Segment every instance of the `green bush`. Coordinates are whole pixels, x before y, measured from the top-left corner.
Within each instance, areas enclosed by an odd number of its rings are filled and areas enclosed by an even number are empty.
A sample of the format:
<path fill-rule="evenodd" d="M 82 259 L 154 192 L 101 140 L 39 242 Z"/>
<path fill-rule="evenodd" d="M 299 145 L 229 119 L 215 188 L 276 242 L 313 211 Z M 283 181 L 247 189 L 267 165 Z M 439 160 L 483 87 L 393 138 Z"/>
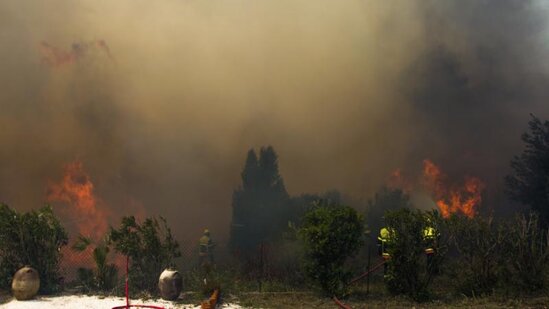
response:
<path fill-rule="evenodd" d="M 428 288 L 433 278 L 445 256 L 447 249 L 447 245 L 448 234 L 444 221 L 437 211 L 425 212 L 404 208 L 393 211 L 389 211 L 385 213 L 385 220 L 387 228 L 393 232 L 391 243 L 388 247 L 387 250 L 391 257 L 387 262 L 387 272 L 385 278 L 388 290 L 394 294 L 405 294 L 417 301 L 423 301 L 429 298 L 429 292 Z M 423 237 L 424 228 L 429 225 L 434 228 L 439 237 L 437 237 L 435 248 L 435 253 L 431 258 L 429 264 L 425 252 L 427 244 Z"/>
<path fill-rule="evenodd" d="M 145 291 L 153 294 L 157 294 L 157 285 L 159 276 L 166 267 L 173 267 L 175 258 L 180 256 L 179 246 L 177 242 L 173 237 L 165 219 L 160 216 L 160 222 L 155 218 L 148 218 L 140 225 L 133 216 L 122 217 L 121 226 L 117 229 L 111 228 L 109 236 L 110 242 L 114 247 L 116 251 L 129 257 L 130 261 L 129 278 L 131 287 L 135 291 Z"/>
<path fill-rule="evenodd" d="M 4 204 L 0 204 L 0 288 L 9 289 L 13 275 L 20 268 L 26 265 L 33 267 L 38 271 L 41 280 L 40 293 L 47 294 L 59 290 L 60 277 L 59 272 L 60 250 L 67 242 L 67 234 L 55 216 L 51 207 L 47 206 L 40 209 L 21 214 Z"/>
<path fill-rule="evenodd" d="M 330 296 L 334 295 L 339 296 L 343 295 L 348 291 L 346 286 L 352 274 L 345 268 L 345 262 L 347 258 L 355 254 L 363 243 L 362 237 L 364 228 L 362 216 L 350 207 L 320 203 L 305 214 L 304 221 L 299 234 L 304 243 L 305 271 L 309 278 L 320 285 L 323 292 Z"/>

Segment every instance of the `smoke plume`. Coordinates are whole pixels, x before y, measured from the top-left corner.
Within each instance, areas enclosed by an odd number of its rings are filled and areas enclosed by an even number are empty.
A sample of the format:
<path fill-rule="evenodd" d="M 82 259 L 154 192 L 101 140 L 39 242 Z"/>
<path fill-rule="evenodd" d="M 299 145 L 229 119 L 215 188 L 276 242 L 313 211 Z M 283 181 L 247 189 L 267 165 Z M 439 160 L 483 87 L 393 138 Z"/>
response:
<path fill-rule="evenodd" d="M 451 179 L 462 180 L 465 175 L 476 175 L 487 185 L 483 206 L 507 210 L 501 179 L 508 172 L 510 158 L 521 151 L 520 134 L 526 130 L 530 112 L 549 119 L 547 54 L 549 5 L 542 1 L 511 0 L 387 1 L 349 0 L 185 1 L 4 0 L 0 5 L 0 199 L 21 211 L 39 207 L 47 200 L 47 183 L 59 183 L 63 178 L 63 167 L 70 162 L 81 161 L 94 185 L 94 193 L 117 215 L 135 214 L 142 204 L 148 215 L 165 215 L 179 239 L 193 239 L 207 226 L 217 239 L 227 238 L 232 190 L 237 188 L 247 149 L 271 144 L 279 155 L 280 170 L 290 194 L 337 189 L 358 199 L 368 199 L 397 167 L 418 174 L 424 159 L 432 158 Z"/>

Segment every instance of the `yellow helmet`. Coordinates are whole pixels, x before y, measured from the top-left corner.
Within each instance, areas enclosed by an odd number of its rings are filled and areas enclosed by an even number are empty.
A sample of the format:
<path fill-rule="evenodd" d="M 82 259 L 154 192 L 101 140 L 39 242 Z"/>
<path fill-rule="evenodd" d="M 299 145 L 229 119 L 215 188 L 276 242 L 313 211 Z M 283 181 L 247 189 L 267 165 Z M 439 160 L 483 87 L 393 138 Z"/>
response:
<path fill-rule="evenodd" d="M 203 231 L 204 235 L 209 235 L 210 233 L 208 229 L 204 229 L 204 233 Z"/>

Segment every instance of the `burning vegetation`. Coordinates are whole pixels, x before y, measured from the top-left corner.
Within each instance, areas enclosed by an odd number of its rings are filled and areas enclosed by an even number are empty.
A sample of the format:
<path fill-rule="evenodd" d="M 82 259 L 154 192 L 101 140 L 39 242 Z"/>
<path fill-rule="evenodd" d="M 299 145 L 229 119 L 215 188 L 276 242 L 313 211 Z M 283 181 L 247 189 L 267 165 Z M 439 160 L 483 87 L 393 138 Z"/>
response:
<path fill-rule="evenodd" d="M 443 217 L 448 217 L 453 213 L 460 213 L 470 218 L 474 217 L 482 200 L 482 192 L 486 186 L 478 177 L 466 176 L 463 185 L 448 185 L 447 179 L 445 175 L 438 166 L 429 160 L 424 160 L 423 165 L 423 175 L 426 187 L 430 192 L 435 202 Z"/>
<path fill-rule="evenodd" d="M 475 216 L 482 201 L 482 194 L 486 186 L 479 178 L 471 176 L 465 176 L 462 184 L 450 182 L 446 174 L 442 172 L 439 166 L 429 159 L 424 159 L 421 179 L 415 184 L 405 177 L 400 169 L 395 170 L 390 176 L 388 181 L 389 187 L 401 189 L 408 194 L 415 191 L 423 191 L 427 192 L 441 213 L 443 217 L 447 218 L 454 213 L 461 214 L 471 218 Z"/>
<path fill-rule="evenodd" d="M 59 183 L 50 183 L 47 190 L 47 201 L 60 204 L 63 206 L 58 208 L 67 221 L 74 222 L 79 233 L 84 236 L 97 239 L 103 235 L 107 231 L 108 225 L 108 212 L 104 204 L 94 193 L 94 186 L 90 179 L 89 175 L 84 170 L 82 162 L 78 161 L 68 163 L 64 167 L 64 173 L 63 177 Z"/>

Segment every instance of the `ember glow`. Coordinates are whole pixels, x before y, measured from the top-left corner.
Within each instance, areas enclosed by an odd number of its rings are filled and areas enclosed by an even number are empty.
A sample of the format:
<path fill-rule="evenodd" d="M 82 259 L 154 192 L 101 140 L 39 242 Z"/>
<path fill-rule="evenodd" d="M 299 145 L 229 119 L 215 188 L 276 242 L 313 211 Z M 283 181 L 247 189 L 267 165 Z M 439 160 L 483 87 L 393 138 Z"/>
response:
<path fill-rule="evenodd" d="M 471 218 L 475 216 L 478 207 L 482 200 L 482 192 L 485 187 L 484 183 L 479 179 L 475 177 L 466 176 L 463 186 L 452 185 L 448 185 L 445 174 L 441 172 L 439 167 L 429 160 L 424 160 L 423 165 L 423 178 L 426 189 L 428 189 L 443 217 L 448 217 L 453 213 L 459 213 Z"/>

